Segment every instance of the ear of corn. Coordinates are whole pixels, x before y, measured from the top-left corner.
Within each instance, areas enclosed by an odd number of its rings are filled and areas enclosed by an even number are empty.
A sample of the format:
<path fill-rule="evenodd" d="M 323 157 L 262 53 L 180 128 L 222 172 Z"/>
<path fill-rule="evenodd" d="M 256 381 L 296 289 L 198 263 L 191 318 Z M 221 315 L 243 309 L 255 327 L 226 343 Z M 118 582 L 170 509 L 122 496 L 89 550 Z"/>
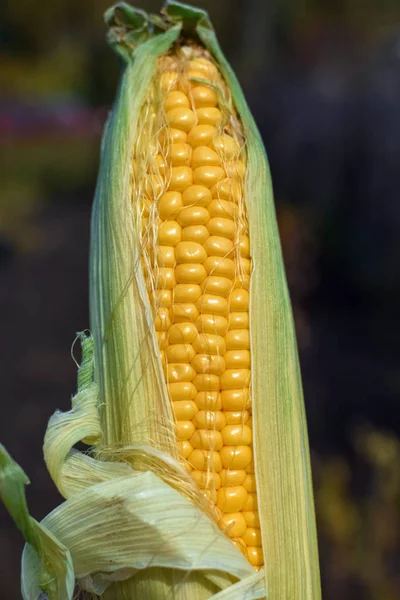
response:
<path fill-rule="evenodd" d="M 7 454 L 0 472 L 0 493 L 28 541 L 23 558 L 23 597 L 38 600 L 42 588 L 50 599 L 71 599 L 75 577 L 82 589 L 110 600 L 139 598 L 224 599 L 318 600 L 320 596 L 318 562 L 307 435 L 293 322 L 281 255 L 268 166 L 262 142 L 237 81 L 221 51 L 205 11 L 169 1 L 161 18 L 120 3 L 106 13 L 111 43 L 126 62 L 118 96 L 104 134 L 100 170 L 93 212 L 90 274 L 91 336 L 80 334 L 84 358 L 78 372 L 78 392 L 69 413 L 56 413 L 50 420 L 43 447 L 48 470 L 66 501 L 39 525 L 28 515 L 23 489 L 26 480 Z M 79 439 L 92 446 L 91 456 L 79 453 L 72 447 Z M 16 497 L 17 511 L 9 502 Z"/>

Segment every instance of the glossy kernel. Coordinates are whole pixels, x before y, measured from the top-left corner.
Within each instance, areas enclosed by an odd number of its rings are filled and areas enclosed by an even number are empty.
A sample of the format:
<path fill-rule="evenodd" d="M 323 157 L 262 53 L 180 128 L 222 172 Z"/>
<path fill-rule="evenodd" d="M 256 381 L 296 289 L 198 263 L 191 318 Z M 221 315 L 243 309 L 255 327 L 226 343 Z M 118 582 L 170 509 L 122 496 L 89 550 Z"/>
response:
<path fill-rule="evenodd" d="M 166 373 L 167 381 L 168 383 L 181 382 L 190 382 L 195 378 L 196 372 L 194 368 L 190 364 L 186 363 L 171 363 L 167 365 Z"/>
<path fill-rule="evenodd" d="M 187 166 L 177 166 L 171 168 L 171 176 L 169 182 L 169 188 L 170 190 L 182 192 L 188 188 L 192 184 L 193 178 L 193 172 L 191 168 Z"/>
<path fill-rule="evenodd" d="M 169 191 L 161 196 L 158 202 L 158 209 L 159 215 L 162 220 L 169 219 L 175 219 L 183 205 L 182 200 L 182 196 L 179 192 L 175 191 Z"/>
<path fill-rule="evenodd" d="M 255 474 L 247 474 L 245 479 L 243 485 L 248 492 L 256 492 L 256 485 Z"/>
<path fill-rule="evenodd" d="M 200 333 L 193 342 L 193 347 L 196 352 L 200 354 L 220 355 L 221 356 L 225 354 L 226 347 L 224 337 L 214 334 Z"/>
<path fill-rule="evenodd" d="M 252 438 L 252 433 L 251 429 L 246 425 L 226 425 L 222 431 L 222 436 L 225 446 L 232 446 L 247 445 L 251 444 Z"/>
<path fill-rule="evenodd" d="M 179 421 L 175 422 L 176 432 L 178 440 L 189 440 L 189 439 L 193 434 L 195 429 L 193 423 L 190 421 Z"/>
<path fill-rule="evenodd" d="M 155 297 L 156 305 L 163 307 L 170 308 L 172 304 L 172 291 L 167 289 L 163 289 L 161 290 L 155 290 Z"/>
<path fill-rule="evenodd" d="M 222 120 L 222 113 L 218 108 L 214 107 L 203 107 L 196 110 L 196 114 L 199 125 L 205 124 L 215 126 L 220 124 Z"/>
<path fill-rule="evenodd" d="M 260 527 L 260 525 L 259 514 L 257 510 L 255 511 L 246 511 L 242 512 L 244 518 L 247 526 L 250 527 Z M 221 480 L 222 482 L 222 477 Z"/>
<path fill-rule="evenodd" d="M 197 374 L 194 379 L 193 382 L 196 387 L 198 391 L 219 391 L 220 387 L 220 380 L 218 376 L 211 374 L 206 373 L 204 374 Z"/>
<path fill-rule="evenodd" d="M 176 284 L 175 275 L 175 269 L 171 267 L 160 267 L 157 272 L 156 287 L 160 289 L 172 290 Z"/>
<path fill-rule="evenodd" d="M 254 566 L 261 566 L 264 564 L 264 560 L 262 548 L 258 546 L 259 547 L 248 547 L 247 550 L 247 554 L 249 562 Z"/>
<path fill-rule="evenodd" d="M 229 325 L 229 329 L 249 329 L 249 312 L 231 312 L 228 319 Z"/>
<path fill-rule="evenodd" d="M 228 307 L 228 303 L 226 299 L 219 296 L 211 295 L 207 294 L 203 294 L 199 299 L 196 304 L 198 310 L 202 313 L 209 313 L 224 316 L 228 315 L 229 310 Z"/>
<path fill-rule="evenodd" d="M 233 330 L 229 330 L 225 336 L 226 342 L 227 350 L 234 350 L 238 349 L 241 350 L 250 349 L 250 341 L 249 330 L 243 329 Z"/>
<path fill-rule="evenodd" d="M 220 478 L 219 474 L 208 471 L 196 470 L 191 471 L 191 476 L 200 488 L 205 489 L 213 489 L 217 490 L 221 485 Z"/>
<path fill-rule="evenodd" d="M 190 303 L 185 303 L 175 304 L 173 303 L 171 307 L 172 317 L 175 323 L 190 322 L 194 322 L 199 315 L 199 311 L 196 304 Z"/>
<path fill-rule="evenodd" d="M 175 344 L 173 345 L 169 345 L 166 350 L 167 360 L 170 362 L 179 362 L 188 363 L 192 360 L 195 355 L 195 352 L 191 344 Z"/>
<path fill-rule="evenodd" d="M 196 327 L 200 333 L 209 333 L 221 335 L 225 335 L 227 331 L 228 327 L 228 323 L 227 319 L 223 316 L 214 314 L 201 314 L 196 321 Z"/>
<path fill-rule="evenodd" d="M 250 354 L 249 350 L 230 350 L 225 353 L 224 357 L 226 364 L 227 369 L 240 368 L 250 368 L 251 361 L 250 360 Z"/>
<path fill-rule="evenodd" d="M 188 108 L 190 107 L 190 103 L 189 99 L 186 94 L 180 91 L 172 91 L 167 94 L 164 103 L 164 110 L 167 112 L 177 107 L 181 107 Z"/>
<path fill-rule="evenodd" d="M 193 182 L 198 185 L 203 185 L 207 187 L 211 187 L 213 186 L 224 177 L 224 171 L 221 167 L 217 166 L 204 166 L 193 169 Z"/>
<path fill-rule="evenodd" d="M 211 217 L 219 217 L 233 219 L 237 218 L 238 209 L 237 205 L 227 200 L 218 199 L 214 199 L 208 204 L 208 209 Z"/>
<path fill-rule="evenodd" d="M 214 126 L 206 124 L 196 126 L 188 133 L 188 141 L 190 145 L 194 148 L 198 146 L 207 146 L 210 144 L 217 134 L 217 130 Z"/>
<path fill-rule="evenodd" d="M 204 248 L 199 243 L 186 241 L 178 243 L 175 249 L 175 253 L 176 259 L 178 264 L 187 263 L 204 263 L 207 258 L 207 254 Z"/>
<path fill-rule="evenodd" d="M 213 144 L 214 149 L 218 151 L 226 160 L 230 160 L 237 156 L 240 150 L 239 143 L 231 136 L 225 134 L 214 137 Z"/>
<path fill-rule="evenodd" d="M 173 167 L 182 166 L 187 165 L 185 166 L 190 166 L 192 154 L 192 149 L 190 145 L 186 143 L 174 143 L 171 147 L 170 154 L 171 166 Z"/>
<path fill-rule="evenodd" d="M 178 107 L 168 111 L 166 116 L 170 127 L 181 129 L 186 132 L 188 132 L 196 125 L 197 121 L 197 117 L 195 113 L 189 108 L 182 107 Z"/>
<path fill-rule="evenodd" d="M 183 283 L 179 283 L 174 287 L 173 294 L 173 301 L 176 303 L 195 303 L 200 296 L 202 292 L 200 286 L 197 284 L 188 283 L 190 284 Z"/>
<path fill-rule="evenodd" d="M 179 453 L 183 458 L 187 459 L 193 450 L 192 446 L 188 440 L 184 440 L 182 441 L 178 441 L 178 445 Z"/>
<path fill-rule="evenodd" d="M 234 512 L 232 513 L 226 513 L 222 515 L 221 519 L 223 527 L 226 533 L 230 537 L 237 537 L 241 536 L 245 533 L 247 528 L 245 520 L 241 512 Z"/>
<path fill-rule="evenodd" d="M 230 301 L 230 311 L 235 312 L 247 312 L 249 309 L 249 292 L 245 289 L 239 289 L 233 290 L 230 296 L 229 303 Z"/>
<path fill-rule="evenodd" d="M 203 246 L 209 257 L 213 256 L 225 257 L 232 253 L 234 248 L 233 241 L 225 237 L 217 236 L 210 236 L 205 242 Z"/>
<path fill-rule="evenodd" d="M 227 469 L 222 469 L 221 474 L 221 484 L 224 486 L 235 486 L 242 485 L 245 480 L 246 475 L 246 471 L 242 469 L 237 470 Z"/>
<path fill-rule="evenodd" d="M 241 486 L 231 486 L 229 487 L 222 487 L 218 490 L 217 501 L 217 505 L 224 513 L 240 511 L 246 502 L 247 498 L 247 491 Z"/>
<path fill-rule="evenodd" d="M 191 165 L 194 170 L 199 167 L 208 166 L 221 166 L 221 160 L 218 154 L 208 146 L 197 146 L 193 151 Z"/>
<path fill-rule="evenodd" d="M 197 412 L 193 420 L 193 422 L 198 429 L 215 430 L 220 431 L 225 425 L 226 421 L 224 415 L 222 411 L 208 411 L 202 410 Z"/>
<path fill-rule="evenodd" d="M 194 449 L 188 458 L 189 463 L 193 466 L 194 469 L 202 471 L 220 472 L 222 468 L 221 458 L 219 452 L 211 450 L 206 450 Z"/>
<path fill-rule="evenodd" d="M 193 400 L 197 394 L 197 390 L 193 383 L 189 382 L 181 382 L 177 383 L 168 383 L 168 391 L 172 401 Z"/>
<path fill-rule="evenodd" d="M 225 469 L 230 469 L 239 470 L 244 469 L 250 462 L 252 458 L 252 449 L 248 446 L 227 446 L 222 448 L 220 454 L 222 463 Z M 255 507 L 249 508 L 243 510 L 254 510 Z"/>
<path fill-rule="evenodd" d="M 231 201 L 237 203 L 241 197 L 242 193 L 241 187 L 239 182 L 234 179 L 226 178 L 221 180 L 213 187 L 211 191 L 214 198 L 218 198 Z"/>
<path fill-rule="evenodd" d="M 222 406 L 225 411 L 243 411 L 251 406 L 251 401 L 250 397 L 249 388 L 244 388 L 240 389 L 235 389 L 225 390 L 221 392 L 221 398 Z"/>
<path fill-rule="evenodd" d="M 176 143 L 186 143 L 188 137 L 186 132 L 182 130 L 171 127 L 166 127 L 160 135 L 160 144 L 167 146 L 171 143 L 171 144 Z"/>
<path fill-rule="evenodd" d="M 189 226 L 183 227 L 182 232 L 182 241 L 194 241 L 202 245 L 203 245 L 205 241 L 211 235 L 205 225 L 191 225 Z"/>
<path fill-rule="evenodd" d="M 171 322 L 168 309 L 164 307 L 160 307 L 157 314 L 155 319 L 154 324 L 156 331 L 166 331 L 170 328 Z"/>
<path fill-rule="evenodd" d="M 198 411 L 196 403 L 192 400 L 177 400 L 179 401 L 174 401 L 172 406 L 175 418 L 178 421 L 188 421 L 193 419 Z"/>
<path fill-rule="evenodd" d="M 181 240 L 181 235 L 182 229 L 178 222 L 171 220 L 167 220 L 159 225 L 158 232 L 158 240 L 160 245 L 172 246 L 176 246 Z"/>
<path fill-rule="evenodd" d="M 249 387 L 250 383 L 250 369 L 226 369 L 221 376 L 221 390 L 230 389 L 234 389 L 246 387 Z"/>
<path fill-rule="evenodd" d="M 225 416 L 227 425 L 243 425 L 248 423 L 250 417 L 248 410 L 241 410 L 237 411 L 224 411 Z"/>
<path fill-rule="evenodd" d="M 197 407 L 201 410 L 221 410 L 221 403 L 220 396 L 219 392 L 206 391 L 202 391 L 197 394 L 195 400 Z"/>
<path fill-rule="evenodd" d="M 243 258 L 250 258 L 250 241 L 248 236 L 242 235 L 241 235 L 239 239 L 239 247 L 240 253 Z"/>
<path fill-rule="evenodd" d="M 196 108 L 205 107 L 212 107 L 217 105 L 217 96 L 215 92 L 212 88 L 208 86 L 198 85 L 192 89 L 191 95 L 194 104 Z"/>
<path fill-rule="evenodd" d="M 226 278 L 217 276 L 208 276 L 201 284 L 201 288 L 202 292 L 214 295 L 218 295 L 226 298 L 230 293 L 232 289 L 232 281 Z"/>
<path fill-rule="evenodd" d="M 175 269 L 175 278 L 178 283 L 187 283 L 185 284 L 194 283 L 198 284 L 202 283 L 207 276 L 207 273 L 203 265 L 196 263 L 179 264 Z"/>
<path fill-rule="evenodd" d="M 184 206 L 190 206 L 194 205 L 206 207 L 210 202 L 212 198 L 210 190 L 206 187 L 201 185 L 192 185 L 186 189 L 183 194 L 182 199 Z"/>
<path fill-rule="evenodd" d="M 235 273 L 235 264 L 233 260 L 229 258 L 218 256 L 208 256 L 204 262 L 204 266 L 206 270 L 209 275 L 226 277 L 227 278 L 233 280 Z"/>
<path fill-rule="evenodd" d="M 253 511 L 258 510 L 258 502 L 257 495 L 258 494 L 249 492 L 247 498 L 245 505 L 243 507 L 243 511 Z"/>
<path fill-rule="evenodd" d="M 211 235 L 216 236 L 221 236 L 233 240 L 235 233 L 235 225 L 234 221 L 228 218 L 217 217 L 213 217 L 207 222 L 207 227 Z"/>
<path fill-rule="evenodd" d="M 170 344 L 191 344 L 198 334 L 196 326 L 192 323 L 176 323 L 171 326 L 168 332 L 168 339 Z"/>
<path fill-rule="evenodd" d="M 220 432 L 216 430 L 198 429 L 193 433 L 190 439 L 193 448 L 202 449 L 216 450 L 217 451 L 221 449 L 223 445 L 222 437 Z"/>
<path fill-rule="evenodd" d="M 210 219 L 210 215 L 207 209 L 203 207 L 199 206 L 189 206 L 181 210 L 177 219 L 180 225 L 183 227 L 194 225 L 204 225 Z"/>
<path fill-rule="evenodd" d="M 198 353 L 192 361 L 191 364 L 194 370 L 198 373 L 208 373 L 217 375 L 221 375 L 225 369 L 225 362 L 222 356 L 216 355 L 204 354 Z"/>

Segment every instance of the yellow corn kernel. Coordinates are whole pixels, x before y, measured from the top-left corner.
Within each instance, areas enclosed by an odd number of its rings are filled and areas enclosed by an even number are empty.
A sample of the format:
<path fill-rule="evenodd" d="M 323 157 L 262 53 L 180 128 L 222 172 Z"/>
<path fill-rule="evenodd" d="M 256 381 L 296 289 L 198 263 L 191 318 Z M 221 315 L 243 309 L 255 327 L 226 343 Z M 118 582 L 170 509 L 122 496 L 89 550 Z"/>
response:
<path fill-rule="evenodd" d="M 220 474 L 221 478 L 221 485 L 226 487 L 242 485 L 246 478 L 246 471 L 242 469 L 241 470 L 227 469 L 222 469 Z"/>
<path fill-rule="evenodd" d="M 193 422 L 198 430 L 204 429 L 205 430 L 215 430 L 219 431 L 225 427 L 226 421 L 223 411 L 207 411 L 201 410 L 196 413 Z M 255 491 L 253 490 L 249 490 L 245 485 L 247 491 Z"/>
<path fill-rule="evenodd" d="M 212 144 L 215 150 L 226 160 L 230 160 L 237 156 L 239 152 L 240 148 L 239 144 L 232 136 L 224 134 L 215 137 Z"/>
<path fill-rule="evenodd" d="M 190 382 L 194 379 L 196 372 L 190 364 L 186 363 L 171 363 L 167 365 L 166 373 L 167 381 L 170 383 L 186 381 L 184 382 Z"/>
<path fill-rule="evenodd" d="M 228 536 L 233 538 L 237 537 L 242 536 L 246 533 L 247 528 L 245 520 L 242 512 L 235 512 L 231 513 L 224 513 L 221 518 L 222 526 Z"/>
<path fill-rule="evenodd" d="M 167 112 L 167 121 L 170 127 L 183 130 L 183 131 L 188 132 L 193 128 L 197 121 L 197 117 L 195 113 L 189 108 L 181 107 L 177 107 Z"/>
<path fill-rule="evenodd" d="M 188 187 L 183 194 L 182 198 L 184 206 L 190 206 L 194 205 L 206 207 L 210 202 L 212 198 L 210 190 L 207 187 L 199 185 L 193 185 Z"/>
<path fill-rule="evenodd" d="M 207 273 L 203 265 L 198 263 L 179 264 L 175 269 L 175 278 L 178 283 L 193 283 L 200 284 L 207 278 Z M 245 314 L 244 312 L 239 314 Z"/>
<path fill-rule="evenodd" d="M 149 106 L 148 123 L 133 158 L 137 177 L 145 176 L 146 193 L 140 200 L 144 248 L 149 247 L 142 266 L 154 311 L 154 324 L 174 420 L 180 455 L 195 484 L 217 513 L 219 525 L 247 556 L 250 547 L 252 564 L 258 568 L 262 557 L 253 457 L 250 385 L 252 369 L 249 328 L 249 295 L 251 268 L 249 229 L 243 195 L 243 180 L 246 175 L 246 145 L 237 129 L 239 125 L 234 114 L 228 115 L 229 107 L 218 100 L 224 97 L 215 91 L 222 81 L 214 64 L 203 56 L 183 57 L 181 66 L 169 56 L 165 56 L 165 71 L 160 79 L 157 106 L 162 107 L 161 114 L 156 114 L 154 107 Z M 141 163 L 146 154 L 150 156 L 148 165 Z M 212 82 L 209 86 L 200 79 Z"/>
<path fill-rule="evenodd" d="M 182 196 L 179 192 L 175 191 L 171 191 L 163 194 L 160 198 L 158 202 L 158 209 L 159 215 L 162 220 L 171 219 L 175 219 L 183 205 L 182 200 Z"/>
<path fill-rule="evenodd" d="M 220 488 L 221 483 L 219 474 L 215 472 L 215 473 L 208 471 L 194 470 L 190 473 L 192 477 L 199 487 L 199 488 L 206 489 L 216 490 Z"/>
<path fill-rule="evenodd" d="M 195 126 L 189 133 L 188 136 L 188 143 L 194 148 L 201 146 L 209 146 L 217 134 L 217 129 L 213 125 L 205 124 Z"/>
<path fill-rule="evenodd" d="M 171 148 L 170 155 L 171 165 L 172 167 L 181 166 L 189 166 L 191 162 L 192 154 L 192 148 L 189 144 L 185 143 L 174 143 Z"/>
<path fill-rule="evenodd" d="M 194 170 L 199 167 L 208 166 L 221 166 L 221 160 L 217 153 L 208 146 L 197 146 L 193 151 L 191 165 Z"/>
<path fill-rule="evenodd" d="M 247 497 L 247 492 L 243 486 L 232 486 L 228 487 L 223 487 L 219 488 L 217 498 L 217 505 L 224 513 L 228 513 L 240 511 L 246 503 Z"/>
<path fill-rule="evenodd" d="M 190 103 L 189 99 L 186 94 L 180 91 L 176 90 L 177 91 L 172 91 L 168 93 L 165 99 L 164 104 L 164 110 L 167 112 L 173 109 L 178 108 L 190 108 Z"/>
<path fill-rule="evenodd" d="M 194 225 L 203 225 L 210 220 L 210 215 L 207 209 L 203 207 L 195 206 L 191 206 L 182 209 L 179 214 L 178 219 L 179 224 L 183 227 Z"/>
<path fill-rule="evenodd" d="M 203 225 L 190 225 L 186 227 L 183 227 L 182 232 L 182 241 L 194 241 L 202 245 L 205 241 L 210 235 L 208 229 Z"/>
<path fill-rule="evenodd" d="M 211 87 L 202 85 L 198 85 L 192 89 L 191 96 L 193 102 L 196 108 L 205 107 L 213 107 L 217 105 L 217 96 L 215 92 Z"/>
<path fill-rule="evenodd" d="M 224 371 L 226 367 L 225 362 L 222 356 L 216 355 L 197 353 L 191 364 L 194 369 L 197 373 L 208 373 L 216 375 L 221 375 Z"/>
<path fill-rule="evenodd" d="M 192 400 L 178 400 L 174 401 L 172 406 L 175 418 L 178 421 L 185 421 L 192 420 L 195 416 L 198 410 L 196 403 Z"/>

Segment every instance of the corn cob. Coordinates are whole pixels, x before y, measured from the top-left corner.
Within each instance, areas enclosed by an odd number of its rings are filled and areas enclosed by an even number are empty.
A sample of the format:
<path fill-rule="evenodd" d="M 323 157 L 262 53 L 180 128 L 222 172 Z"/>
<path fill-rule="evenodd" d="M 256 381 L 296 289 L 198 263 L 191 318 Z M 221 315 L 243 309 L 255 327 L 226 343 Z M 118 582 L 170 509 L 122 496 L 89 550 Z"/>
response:
<path fill-rule="evenodd" d="M 319 600 L 320 594 L 313 505 L 305 419 L 294 332 L 275 219 L 268 167 L 262 143 L 237 81 L 223 55 L 205 11 L 170 1 L 159 18 L 119 3 L 106 13 L 111 42 L 127 64 L 117 99 L 103 138 L 101 166 L 93 211 L 90 272 L 91 336 L 81 333 L 83 359 L 78 372 L 78 390 L 69 412 L 53 414 L 45 435 L 44 454 L 49 472 L 66 501 L 39 524 L 28 515 L 23 489 L 27 477 L 0 446 L 0 495 L 27 539 L 22 562 L 22 592 L 24 600 L 39 600 L 43 589 L 50 600 L 72 600 L 76 579 L 81 589 L 107 600 L 130 600 L 134 598 L 190 600 L 222 599 Z M 72 448 L 79 439 L 93 447 L 90 457 Z"/>
<path fill-rule="evenodd" d="M 252 449 L 250 379 L 249 291 L 251 266 L 249 234 L 243 189 L 246 159 L 243 132 L 226 85 L 207 51 L 195 44 L 184 46 L 159 59 L 157 73 L 141 114 L 142 128 L 135 142 L 132 173 L 132 200 L 141 237 L 142 263 L 154 315 L 161 360 L 174 413 L 179 450 L 193 478 L 209 501 L 216 505 L 221 526 L 255 566 L 263 565 Z"/>

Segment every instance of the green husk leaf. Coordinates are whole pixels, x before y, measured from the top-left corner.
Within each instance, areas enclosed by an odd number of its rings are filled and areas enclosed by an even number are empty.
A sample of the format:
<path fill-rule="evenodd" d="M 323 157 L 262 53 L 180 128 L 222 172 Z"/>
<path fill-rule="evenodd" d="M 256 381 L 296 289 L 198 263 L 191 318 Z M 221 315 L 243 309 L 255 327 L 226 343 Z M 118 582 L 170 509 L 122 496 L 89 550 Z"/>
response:
<path fill-rule="evenodd" d="M 21 468 L 11 457 L 2 445 L 0 445 L 0 498 L 5 505 L 16 524 L 30 545 L 32 555 L 36 557 L 36 564 L 22 579 L 22 593 L 24 600 L 32 600 L 40 597 L 40 590 L 44 590 L 50 600 L 56 600 L 72 598 L 73 591 L 75 583 L 75 579 L 70 552 L 47 528 L 36 521 L 29 515 L 25 494 L 25 485 L 29 484 L 29 479 Z"/>
<path fill-rule="evenodd" d="M 150 39 L 137 48 L 123 75 L 116 103 L 107 125 L 103 142 L 101 166 L 92 218 L 92 236 L 90 278 L 91 326 L 94 335 L 96 351 L 96 379 L 100 392 L 100 410 L 103 433 L 102 448 L 114 450 L 133 444 L 149 444 L 176 457 L 177 451 L 173 428 L 173 417 L 164 380 L 147 292 L 141 267 L 139 241 L 135 228 L 130 196 L 130 178 L 133 143 L 139 124 L 139 112 L 156 69 L 157 57 L 167 51 L 179 35 L 181 27 L 177 24 L 167 32 Z"/>

